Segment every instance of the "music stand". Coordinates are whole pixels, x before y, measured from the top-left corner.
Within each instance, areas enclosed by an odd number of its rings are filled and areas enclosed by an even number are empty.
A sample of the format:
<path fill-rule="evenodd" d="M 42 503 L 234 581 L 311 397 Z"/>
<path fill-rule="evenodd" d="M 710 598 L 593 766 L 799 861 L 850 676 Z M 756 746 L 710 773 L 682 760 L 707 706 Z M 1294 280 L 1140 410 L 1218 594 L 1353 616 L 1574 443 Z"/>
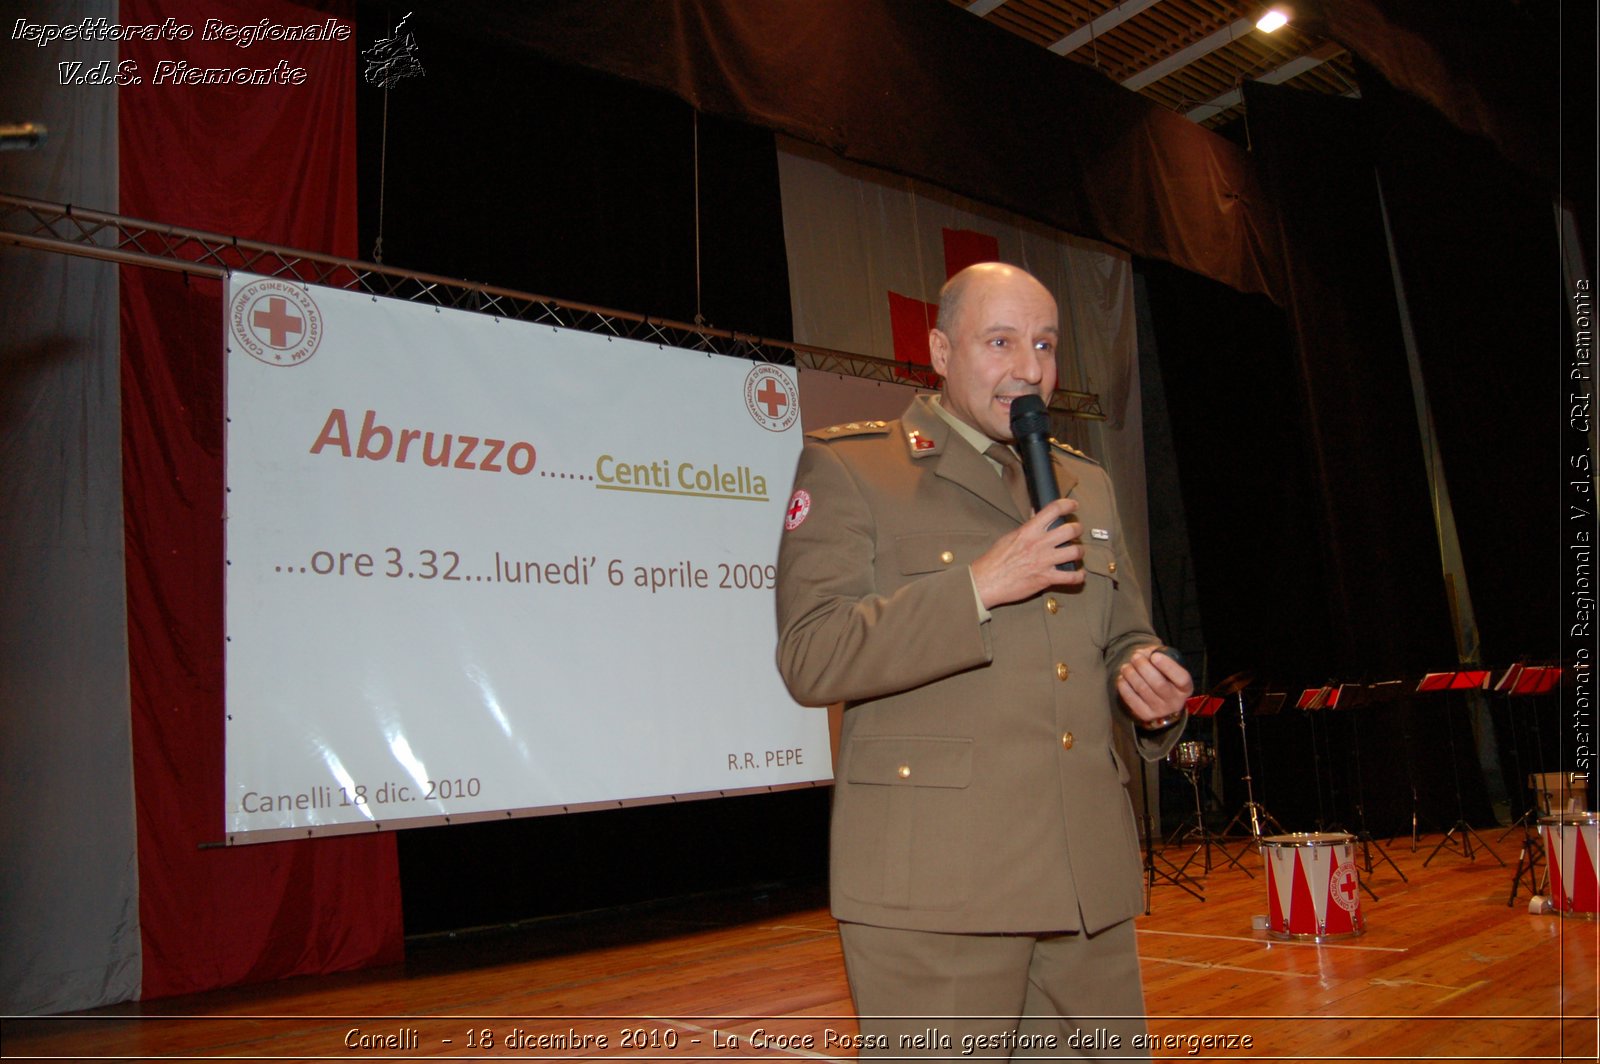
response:
<path fill-rule="evenodd" d="M 1364 781 L 1361 764 L 1361 752 L 1357 714 L 1352 711 L 1349 715 L 1355 777 L 1354 798 L 1358 829 L 1352 834 L 1361 845 L 1366 864 L 1366 872 L 1370 877 L 1374 872 L 1371 849 L 1376 848 L 1381 858 L 1389 863 L 1404 882 L 1410 882 L 1369 829 L 1365 818 L 1364 803 Z M 1333 706 L 1348 711 L 1376 704 L 1376 694 L 1381 690 L 1385 696 L 1392 697 L 1399 685 L 1397 681 L 1369 687 L 1355 684 L 1342 684 Z M 1376 901 L 1378 897 L 1363 878 L 1361 884 Z"/>
<path fill-rule="evenodd" d="M 1316 823 L 1318 831 L 1326 830 L 1327 822 L 1323 800 L 1322 779 L 1323 774 L 1321 754 L 1317 736 L 1316 718 L 1312 714 L 1322 710 L 1334 695 L 1335 689 L 1331 684 L 1320 687 L 1304 689 L 1296 702 L 1296 708 L 1305 712 L 1310 733 L 1314 766 L 1314 782 L 1317 804 L 1317 814 Z"/>
<path fill-rule="evenodd" d="M 1277 834 L 1284 834 L 1285 830 L 1279 821 L 1255 798 L 1243 693 L 1253 679 L 1253 672 L 1240 672 L 1225 680 L 1213 694 L 1224 697 L 1231 695 L 1236 698 L 1244 768 L 1243 780 L 1247 789 L 1246 802 L 1223 829 L 1222 836 L 1229 836 L 1236 827 L 1248 822 L 1250 838 L 1258 848 L 1264 833 L 1263 825 L 1270 825 Z M 1257 716 L 1274 714 L 1280 709 L 1285 697 L 1283 693 L 1265 693 L 1255 710 Z"/>
<path fill-rule="evenodd" d="M 1513 757 L 1519 785 L 1527 787 L 1529 777 L 1523 772 L 1517 738 L 1517 718 L 1510 705 L 1510 698 L 1536 696 L 1548 693 L 1558 684 L 1562 669 L 1556 666 L 1527 666 L 1517 664 L 1510 667 L 1494 686 L 1494 691 L 1507 696 L 1512 738 Z M 1524 877 L 1533 896 L 1540 893 L 1537 870 L 1545 855 L 1543 841 L 1538 829 L 1540 810 L 1539 794 L 1532 793 L 1533 804 L 1513 822 L 1501 839 L 1520 826 L 1523 836 L 1507 905 L 1513 907 Z M 1541 769 L 1543 765 L 1542 747 L 1539 751 Z M 1537 728 L 1537 714 L 1533 719 Z"/>
<path fill-rule="evenodd" d="M 1465 819 L 1457 752 L 1453 728 L 1447 718 L 1446 728 L 1458 818 L 1423 863 L 1424 867 L 1459 835 L 1460 854 L 1470 860 L 1476 861 L 1473 845 L 1474 840 L 1504 868 L 1505 863 Z M 1418 693 L 1461 692 L 1488 687 L 1489 670 L 1459 670 L 1452 672 L 1430 673 L 1425 675 L 1416 689 Z"/>

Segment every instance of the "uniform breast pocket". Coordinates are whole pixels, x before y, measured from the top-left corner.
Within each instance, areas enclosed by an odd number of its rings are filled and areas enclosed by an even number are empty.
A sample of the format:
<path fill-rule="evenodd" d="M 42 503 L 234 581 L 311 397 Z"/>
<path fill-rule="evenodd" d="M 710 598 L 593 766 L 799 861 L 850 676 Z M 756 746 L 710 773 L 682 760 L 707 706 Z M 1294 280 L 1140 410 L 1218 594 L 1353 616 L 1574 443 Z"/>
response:
<path fill-rule="evenodd" d="M 994 537 L 992 533 L 980 531 L 945 531 L 941 532 L 920 532 L 893 537 L 889 561 L 896 573 L 903 577 L 910 577 L 943 571 L 953 567 L 969 565 L 987 549 Z"/>
<path fill-rule="evenodd" d="M 972 741 L 958 736 L 857 736 L 850 741 L 843 776 L 844 787 L 835 795 L 835 875 L 839 888 L 851 897 L 871 904 L 913 909 L 950 909 L 965 902 L 970 892 Z"/>

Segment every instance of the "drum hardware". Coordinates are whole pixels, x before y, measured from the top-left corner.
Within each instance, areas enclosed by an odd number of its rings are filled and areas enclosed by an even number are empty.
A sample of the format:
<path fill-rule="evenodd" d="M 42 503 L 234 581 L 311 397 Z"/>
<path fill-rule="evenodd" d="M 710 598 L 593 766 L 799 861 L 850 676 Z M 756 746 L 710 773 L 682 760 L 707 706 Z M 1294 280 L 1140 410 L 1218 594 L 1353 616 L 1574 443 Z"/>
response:
<path fill-rule="evenodd" d="M 1461 856 L 1476 861 L 1474 842 L 1505 868 L 1505 863 L 1465 819 L 1455 729 L 1449 717 L 1449 704 L 1447 701 L 1445 727 L 1449 749 L 1449 756 L 1458 817 L 1423 864 L 1425 868 L 1445 847 L 1460 848 Z M 1417 691 L 1461 691 L 1481 687 L 1487 679 L 1487 673 L 1476 670 L 1465 670 L 1454 673 L 1432 674 L 1424 677 Z"/>
<path fill-rule="evenodd" d="M 1347 833 L 1287 833 L 1263 838 L 1260 844 L 1266 873 L 1269 908 L 1267 933 L 1274 938 L 1318 941 L 1360 935 L 1366 930 L 1360 903 L 1360 876 L 1354 860 L 1354 837 Z"/>
<path fill-rule="evenodd" d="M 1145 914 L 1149 915 L 1152 910 L 1154 888 L 1158 878 L 1164 882 L 1179 887 L 1200 901 L 1205 901 L 1202 885 L 1155 849 L 1150 807 L 1146 762 L 1142 757 L 1138 760 L 1140 789 L 1144 798 L 1143 807 L 1145 891 Z M 1157 861 L 1166 867 L 1158 867 Z"/>
<path fill-rule="evenodd" d="M 1600 918 L 1600 812 L 1573 812 L 1540 817 L 1539 823 L 1544 842 L 1550 901 L 1560 915 L 1589 919 Z"/>
<path fill-rule="evenodd" d="M 1198 839 L 1197 847 L 1177 869 L 1182 875 L 1196 858 L 1203 855 L 1202 868 L 1206 875 L 1213 870 L 1212 847 L 1220 851 L 1226 863 L 1243 870 L 1253 878 L 1253 874 L 1240 861 L 1239 857 L 1230 853 L 1222 843 L 1221 837 L 1209 831 L 1205 825 L 1203 804 L 1200 791 L 1200 772 L 1214 762 L 1216 752 L 1211 745 L 1197 740 L 1189 740 L 1176 744 L 1167 759 L 1187 777 L 1193 793 L 1195 805 L 1192 828 L 1187 818 L 1172 838 L 1179 844 Z"/>
<path fill-rule="evenodd" d="M 1530 903 L 1536 905 L 1543 902 L 1538 876 L 1538 866 L 1544 855 L 1544 848 L 1539 832 L 1524 825 L 1523 830 L 1524 834 L 1518 857 L 1518 861 L 1507 903 L 1508 907 L 1514 907 L 1519 889 L 1525 877 L 1530 893 Z M 1530 912 L 1537 914 L 1548 910 L 1530 907 Z"/>

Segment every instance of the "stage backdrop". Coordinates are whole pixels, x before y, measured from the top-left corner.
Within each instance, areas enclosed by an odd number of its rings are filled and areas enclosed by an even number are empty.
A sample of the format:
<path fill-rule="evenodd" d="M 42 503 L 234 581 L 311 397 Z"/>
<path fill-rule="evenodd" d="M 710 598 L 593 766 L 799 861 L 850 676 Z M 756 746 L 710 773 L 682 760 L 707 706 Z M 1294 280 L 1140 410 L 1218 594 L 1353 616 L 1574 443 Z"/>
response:
<path fill-rule="evenodd" d="M 802 432 L 792 369 L 236 273 L 227 299 L 227 832 L 234 843 L 419 822 L 615 806 L 618 802 L 741 792 L 831 779 L 825 714 L 790 700 L 775 669 L 772 591 L 777 541 Z"/>

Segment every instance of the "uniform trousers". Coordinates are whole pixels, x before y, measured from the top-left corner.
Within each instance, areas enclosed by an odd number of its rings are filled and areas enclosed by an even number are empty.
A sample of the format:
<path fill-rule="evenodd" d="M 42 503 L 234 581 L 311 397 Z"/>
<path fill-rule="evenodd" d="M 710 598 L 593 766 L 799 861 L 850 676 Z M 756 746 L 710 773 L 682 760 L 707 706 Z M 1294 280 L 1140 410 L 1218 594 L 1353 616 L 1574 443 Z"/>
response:
<path fill-rule="evenodd" d="M 887 928 L 844 922 L 839 925 L 851 993 L 865 1040 L 859 1055 L 958 1059 L 1024 1057 L 1144 1059 L 1149 1054 L 1133 1042 L 1147 1030 L 1132 918 L 1091 935 L 1077 932 L 1038 934 L 958 934 Z"/>

